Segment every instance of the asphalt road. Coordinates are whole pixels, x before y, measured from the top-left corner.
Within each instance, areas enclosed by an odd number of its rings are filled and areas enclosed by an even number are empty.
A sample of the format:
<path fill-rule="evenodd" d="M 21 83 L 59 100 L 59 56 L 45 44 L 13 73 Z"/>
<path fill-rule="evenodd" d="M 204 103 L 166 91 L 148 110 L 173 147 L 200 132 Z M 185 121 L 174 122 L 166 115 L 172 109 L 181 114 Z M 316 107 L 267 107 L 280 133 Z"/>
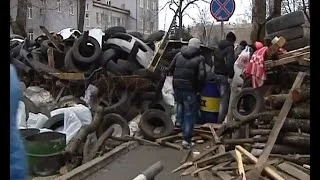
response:
<path fill-rule="evenodd" d="M 157 176 L 156 176 L 155 180 L 198 180 L 198 178 L 194 178 L 190 176 L 180 176 L 181 171 L 173 174 L 170 172 L 175 169 L 179 166 L 184 154 L 180 151 L 168 148 L 163 147 L 147 146 L 139 146 L 116 160 L 115 161 L 91 176 L 86 179 L 91 180 L 132 180 L 141 172 L 157 161 L 161 160 L 164 165 L 163 171 Z"/>

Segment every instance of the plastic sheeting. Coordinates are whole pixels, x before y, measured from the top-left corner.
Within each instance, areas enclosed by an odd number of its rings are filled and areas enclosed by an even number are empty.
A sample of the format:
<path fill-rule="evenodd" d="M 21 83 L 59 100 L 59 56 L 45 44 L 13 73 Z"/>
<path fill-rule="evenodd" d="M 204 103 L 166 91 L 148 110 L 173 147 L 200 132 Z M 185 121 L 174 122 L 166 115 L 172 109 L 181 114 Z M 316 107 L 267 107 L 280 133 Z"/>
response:
<path fill-rule="evenodd" d="M 67 138 L 66 136 L 67 143 L 73 138 L 83 125 L 89 125 L 92 121 L 92 117 L 91 112 L 89 108 L 85 106 L 80 104 L 73 107 L 63 108 L 55 110 L 51 112 L 51 116 L 53 116 L 59 114 L 64 113 L 64 126 L 62 131 L 59 132 L 66 134 Z"/>
<path fill-rule="evenodd" d="M 167 76 L 164 83 L 162 90 L 162 93 L 164 102 L 171 106 L 174 106 L 174 92 L 172 82 L 173 77 L 171 76 Z"/>
<path fill-rule="evenodd" d="M 40 107 L 42 105 L 47 105 L 49 103 L 53 102 L 54 99 L 53 98 L 49 91 L 46 90 L 37 86 L 30 86 L 24 91 L 24 95 L 29 99 L 38 107 Z"/>

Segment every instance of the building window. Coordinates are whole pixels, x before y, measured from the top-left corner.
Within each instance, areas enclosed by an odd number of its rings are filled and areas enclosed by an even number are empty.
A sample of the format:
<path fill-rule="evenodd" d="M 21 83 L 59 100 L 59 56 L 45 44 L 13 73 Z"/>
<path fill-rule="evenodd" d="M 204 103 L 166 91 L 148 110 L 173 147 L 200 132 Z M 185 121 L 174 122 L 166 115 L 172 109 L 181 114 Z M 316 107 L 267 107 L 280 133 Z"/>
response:
<path fill-rule="evenodd" d="M 85 25 L 86 27 L 90 27 L 90 18 L 88 13 L 86 13 L 85 16 Z"/>
<path fill-rule="evenodd" d="M 123 27 L 127 27 L 125 26 L 126 24 L 125 23 L 125 19 L 123 18 L 121 18 L 121 24 Z"/>
<path fill-rule="evenodd" d="M 33 40 L 34 39 L 34 35 L 33 31 L 29 31 L 28 36 L 28 37 L 29 40 Z"/>
<path fill-rule="evenodd" d="M 154 1 L 153 0 L 152 7 L 153 11 L 156 11 L 157 10 L 156 6 L 156 2 Z"/>
<path fill-rule="evenodd" d="M 89 4 L 87 2 L 86 7 L 86 11 L 89 11 Z"/>
<path fill-rule="evenodd" d="M 28 19 L 33 19 L 33 8 L 31 4 L 29 7 L 28 5 Z"/>
<path fill-rule="evenodd" d="M 100 13 L 97 12 L 96 15 L 96 22 L 97 26 L 99 26 L 100 28 L 101 24 L 100 22 L 101 22 L 99 18 L 100 18 Z M 101 15 L 102 15 L 102 14 L 101 13 Z"/>
<path fill-rule="evenodd" d="M 74 15 L 74 5 L 72 1 L 70 4 L 69 11 L 70 15 Z"/>
<path fill-rule="evenodd" d="M 125 4 L 121 4 L 121 9 L 125 9 Z"/>
<path fill-rule="evenodd" d="M 61 0 L 57 0 L 57 12 L 61 12 Z"/>
<path fill-rule="evenodd" d="M 108 28 L 112 26 L 111 21 L 111 16 L 108 16 L 107 14 L 107 26 Z"/>
<path fill-rule="evenodd" d="M 40 15 L 44 15 L 44 10 L 45 12 L 44 8 L 40 8 Z"/>
<path fill-rule="evenodd" d="M 41 0 L 42 4 L 45 5 L 46 4 L 46 0 Z"/>
<path fill-rule="evenodd" d="M 155 31 L 154 26 L 154 22 L 152 22 L 151 21 L 150 26 L 151 33 Z"/>
<path fill-rule="evenodd" d="M 149 0 L 146 0 L 146 6 L 148 10 L 149 8 Z"/>
<path fill-rule="evenodd" d="M 140 21 L 140 27 L 143 31 L 144 27 L 144 22 L 142 18 Z"/>
<path fill-rule="evenodd" d="M 140 7 L 143 8 L 144 6 L 144 0 L 140 0 Z"/>

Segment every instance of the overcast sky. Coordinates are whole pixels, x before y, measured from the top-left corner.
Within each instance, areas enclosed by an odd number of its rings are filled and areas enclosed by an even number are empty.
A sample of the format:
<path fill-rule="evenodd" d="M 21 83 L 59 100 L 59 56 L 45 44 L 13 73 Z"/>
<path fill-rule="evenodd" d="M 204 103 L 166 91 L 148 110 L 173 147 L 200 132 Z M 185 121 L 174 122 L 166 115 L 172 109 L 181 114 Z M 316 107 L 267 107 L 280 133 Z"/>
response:
<path fill-rule="evenodd" d="M 250 0 L 235 0 L 236 6 L 235 11 L 229 22 L 232 23 L 236 23 L 238 18 L 239 19 L 245 19 L 250 22 L 250 18 L 248 17 L 248 13 L 250 10 Z M 166 8 L 165 8 L 159 12 L 159 29 L 163 30 L 167 30 L 170 25 L 171 22 L 174 14 L 172 10 L 170 10 L 167 5 Z M 187 8 L 186 13 L 187 13 L 191 16 L 196 19 L 199 15 L 199 11 L 197 7 L 191 5 Z M 196 4 L 202 9 L 207 9 L 210 14 L 210 4 L 203 2 L 202 3 L 201 0 Z M 194 21 L 189 17 L 184 15 L 183 20 L 183 24 L 186 26 L 194 24 Z M 159 10 L 162 9 L 168 0 L 159 0 Z M 214 18 L 209 14 L 210 19 L 210 21 L 212 21 L 216 22 Z M 175 8 L 177 7 L 173 6 L 171 6 Z"/>

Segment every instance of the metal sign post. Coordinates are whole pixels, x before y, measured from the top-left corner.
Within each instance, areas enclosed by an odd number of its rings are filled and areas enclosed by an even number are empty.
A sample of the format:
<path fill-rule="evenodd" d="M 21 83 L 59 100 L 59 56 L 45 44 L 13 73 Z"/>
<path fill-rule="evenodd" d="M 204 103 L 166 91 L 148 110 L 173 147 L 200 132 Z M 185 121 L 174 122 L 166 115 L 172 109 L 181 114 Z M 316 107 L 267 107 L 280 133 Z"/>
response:
<path fill-rule="evenodd" d="M 235 8 L 235 1 L 233 0 L 212 0 L 210 4 L 210 11 L 212 15 L 216 20 L 221 22 L 221 41 L 224 37 L 224 21 L 228 21 L 231 16 L 233 15 Z"/>

